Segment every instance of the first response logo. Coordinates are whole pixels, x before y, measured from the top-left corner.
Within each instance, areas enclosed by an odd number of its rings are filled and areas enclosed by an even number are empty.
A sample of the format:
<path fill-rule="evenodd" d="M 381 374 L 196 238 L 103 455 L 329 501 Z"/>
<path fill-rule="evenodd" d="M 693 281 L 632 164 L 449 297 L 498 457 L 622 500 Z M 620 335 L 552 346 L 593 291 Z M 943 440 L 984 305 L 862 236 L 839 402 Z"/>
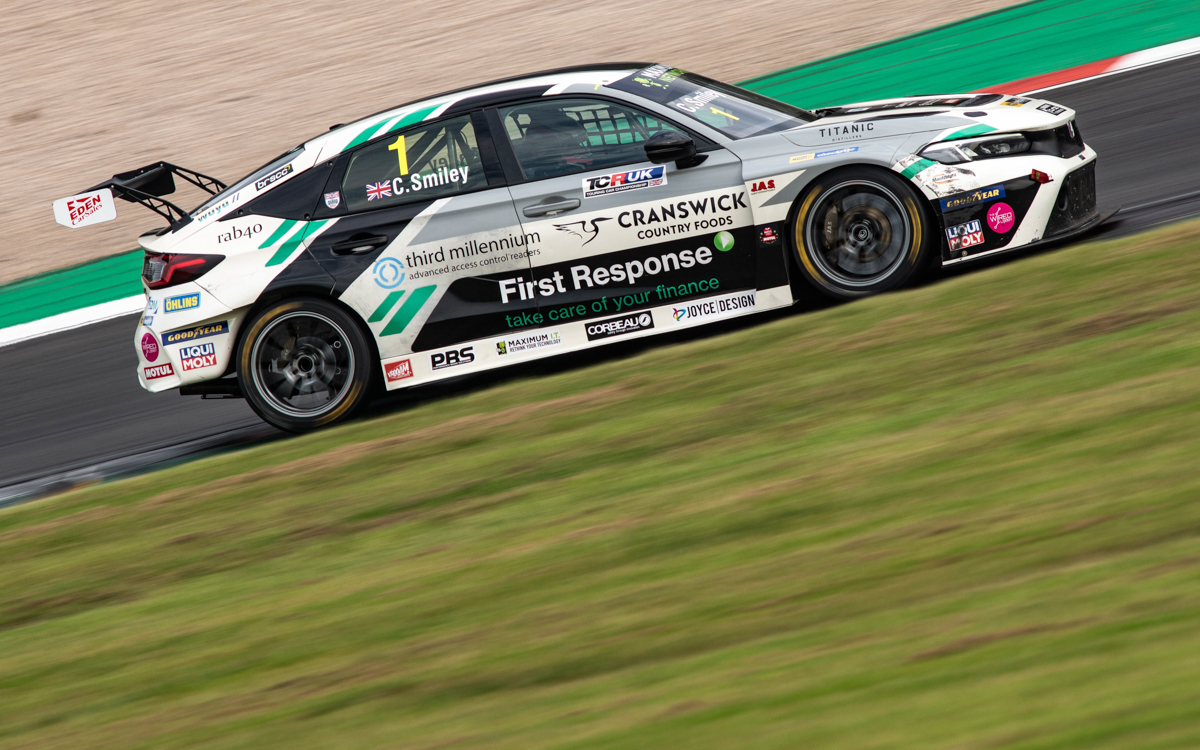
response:
<path fill-rule="evenodd" d="M 753 311 L 756 305 L 755 291 L 732 293 L 717 297 L 702 300 L 672 309 L 672 319 L 677 323 L 688 323 L 697 320 L 728 315 L 740 312 Z"/>
<path fill-rule="evenodd" d="M 659 186 L 667 184 L 667 179 L 665 175 L 665 166 L 660 165 L 653 167 L 583 179 L 582 182 L 585 198 Z"/>
<path fill-rule="evenodd" d="M 171 297 L 164 300 L 164 312 L 169 313 L 191 309 L 198 307 L 200 303 L 200 295 L 198 292 L 190 294 Z"/>

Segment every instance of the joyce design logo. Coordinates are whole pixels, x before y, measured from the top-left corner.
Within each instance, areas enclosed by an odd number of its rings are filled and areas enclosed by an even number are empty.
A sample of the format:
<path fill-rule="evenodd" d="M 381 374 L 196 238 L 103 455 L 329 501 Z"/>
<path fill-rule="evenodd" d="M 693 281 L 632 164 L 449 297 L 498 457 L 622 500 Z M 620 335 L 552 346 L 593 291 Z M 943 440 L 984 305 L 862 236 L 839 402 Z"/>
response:
<path fill-rule="evenodd" d="M 372 275 L 376 284 L 382 288 L 390 290 L 399 287 L 404 281 L 406 277 L 405 267 L 402 262 L 394 258 L 379 258 L 372 267 Z"/>

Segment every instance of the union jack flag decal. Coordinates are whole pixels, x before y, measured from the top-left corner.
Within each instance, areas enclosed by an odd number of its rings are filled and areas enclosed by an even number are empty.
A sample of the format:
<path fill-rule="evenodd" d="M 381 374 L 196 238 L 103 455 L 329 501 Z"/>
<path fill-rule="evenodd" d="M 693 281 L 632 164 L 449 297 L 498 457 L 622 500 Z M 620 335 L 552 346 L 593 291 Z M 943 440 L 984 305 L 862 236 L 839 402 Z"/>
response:
<path fill-rule="evenodd" d="M 379 199 L 392 196 L 391 182 L 377 182 L 379 183 L 369 184 L 366 187 L 368 201 Z"/>

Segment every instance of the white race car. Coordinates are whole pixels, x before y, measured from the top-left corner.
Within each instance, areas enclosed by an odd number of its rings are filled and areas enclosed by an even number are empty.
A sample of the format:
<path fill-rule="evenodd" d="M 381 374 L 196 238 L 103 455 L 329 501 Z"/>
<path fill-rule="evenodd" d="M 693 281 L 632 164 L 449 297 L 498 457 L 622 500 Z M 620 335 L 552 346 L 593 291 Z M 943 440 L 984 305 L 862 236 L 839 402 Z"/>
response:
<path fill-rule="evenodd" d="M 792 304 L 807 284 L 837 298 L 853 298 L 897 288 L 934 263 L 951 264 L 1078 234 L 1097 225 L 1093 151 L 1081 139 L 1070 109 L 1037 99 L 978 94 L 888 100 L 808 112 L 680 69 L 648 64 L 609 64 L 538 73 L 432 97 L 330 129 L 228 187 L 213 178 L 163 162 L 124 173 L 53 206 L 60 224 L 82 226 L 115 217 L 114 196 L 143 204 L 167 218 L 168 226 L 141 236 L 147 305 L 135 335 L 141 384 L 150 391 L 241 394 L 266 421 L 293 432 L 331 424 L 357 413 L 379 387 L 393 389 Z M 177 176 L 213 194 L 190 213 L 162 198 L 174 190 Z"/>

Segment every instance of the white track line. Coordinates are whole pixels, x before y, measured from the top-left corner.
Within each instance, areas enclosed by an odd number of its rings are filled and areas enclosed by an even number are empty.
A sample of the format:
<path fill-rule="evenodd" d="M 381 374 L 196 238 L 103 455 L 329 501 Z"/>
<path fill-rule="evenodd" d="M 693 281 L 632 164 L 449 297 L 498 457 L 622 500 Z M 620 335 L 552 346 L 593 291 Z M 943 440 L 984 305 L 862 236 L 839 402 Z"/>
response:
<path fill-rule="evenodd" d="M 137 295 L 55 315 L 41 319 L 0 329 L 0 347 L 43 336 L 142 311 L 146 304 L 144 295 Z"/>

